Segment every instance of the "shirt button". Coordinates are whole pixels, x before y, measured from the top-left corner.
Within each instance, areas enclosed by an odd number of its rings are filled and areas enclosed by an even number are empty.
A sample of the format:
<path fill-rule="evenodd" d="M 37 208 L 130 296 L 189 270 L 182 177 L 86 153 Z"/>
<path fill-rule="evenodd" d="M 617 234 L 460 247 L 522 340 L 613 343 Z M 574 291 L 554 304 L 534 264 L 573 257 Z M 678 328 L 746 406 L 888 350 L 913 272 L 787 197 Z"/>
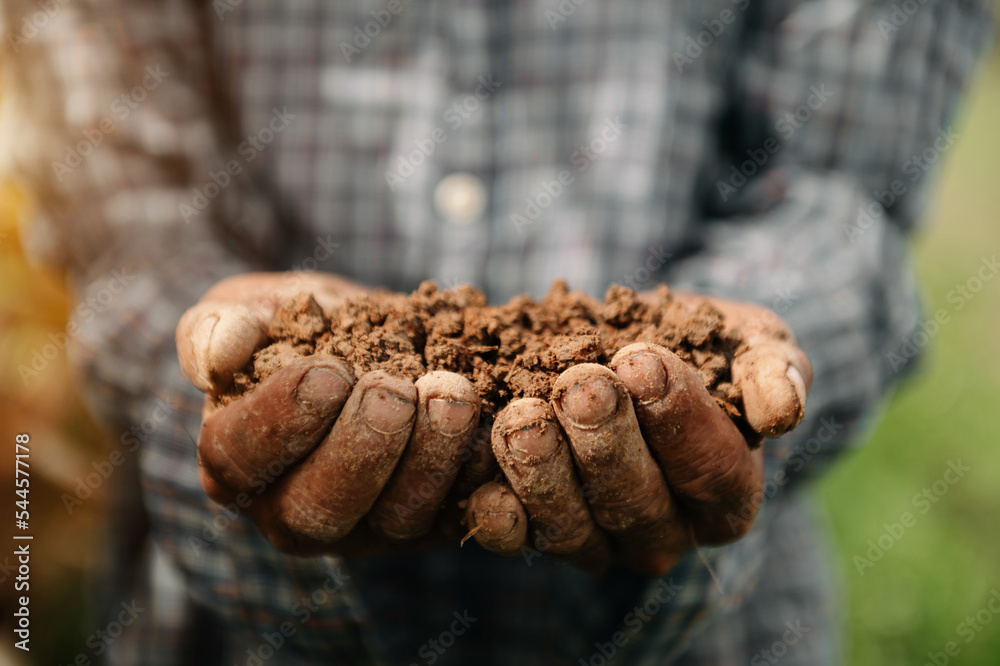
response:
<path fill-rule="evenodd" d="M 434 206 L 440 216 L 451 223 L 465 225 L 477 221 L 485 212 L 487 195 L 485 187 L 482 181 L 474 175 L 467 173 L 453 173 L 442 179 L 435 188 L 434 197 Z"/>

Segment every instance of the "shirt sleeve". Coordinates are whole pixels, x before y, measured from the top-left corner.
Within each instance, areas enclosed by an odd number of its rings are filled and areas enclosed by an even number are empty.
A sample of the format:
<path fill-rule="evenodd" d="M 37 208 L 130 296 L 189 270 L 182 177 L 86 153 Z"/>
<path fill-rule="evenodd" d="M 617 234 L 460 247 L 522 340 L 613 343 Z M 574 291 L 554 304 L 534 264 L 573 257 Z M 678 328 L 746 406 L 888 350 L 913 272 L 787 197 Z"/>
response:
<path fill-rule="evenodd" d="M 832 1 L 764 3 L 753 15 L 744 50 L 734 61 L 731 118 L 723 118 L 723 154 L 707 185 L 709 220 L 702 226 L 697 252 L 671 269 L 668 280 L 674 286 L 757 303 L 774 309 L 786 319 L 814 367 L 815 379 L 805 423 L 788 436 L 769 443 L 769 497 L 786 484 L 824 468 L 836 453 L 856 439 L 856 431 L 888 386 L 913 365 L 913 342 L 921 317 L 909 260 L 909 235 L 916 225 L 939 166 L 962 132 L 955 119 L 955 107 L 981 53 L 991 39 L 994 20 L 989 2 L 851 3 Z"/>
<path fill-rule="evenodd" d="M 124 456 L 141 468 L 141 500 L 148 517 L 153 566 L 138 574 L 136 587 L 119 592 L 148 609 L 113 649 L 123 655 L 134 649 L 144 664 L 191 663 L 184 650 L 210 644 L 224 663 L 240 662 L 285 620 L 294 624 L 281 657 L 291 663 L 315 663 L 315 651 L 355 655 L 343 663 L 364 663 L 364 653 L 336 561 L 318 558 L 295 560 L 271 548 L 248 521 L 210 502 L 198 486 L 194 440 L 199 428 L 202 397 L 179 371 L 173 332 L 179 317 L 214 283 L 230 274 L 279 267 L 290 236 L 266 192 L 238 155 L 213 71 L 217 64 L 204 23 L 218 19 L 210 3 L 181 0 L 87 0 L 39 3 L 14 0 L 0 4 L 6 27 L 3 94 L 4 164 L 34 197 L 34 209 L 21 238 L 34 258 L 66 270 L 75 299 L 67 334 L 70 357 L 79 372 L 82 395 Z M 124 470 L 109 478 L 111 484 L 140 484 Z M 110 582 L 124 587 L 133 573 L 120 567 Z M 111 519 L 120 522 L 120 507 L 111 507 Z M 138 528 L 115 523 L 118 530 Z"/>
<path fill-rule="evenodd" d="M 674 622 L 672 616 L 714 617 L 741 604 L 758 584 L 763 561 L 783 550 L 798 548 L 793 542 L 772 543 L 772 522 L 791 491 L 828 467 L 836 455 L 855 443 L 886 389 L 914 363 L 907 343 L 916 341 L 921 317 L 909 260 L 909 235 L 918 221 L 936 170 L 959 132 L 953 111 L 979 56 L 992 37 L 993 16 L 988 2 L 857 2 L 790 0 L 756 4 L 742 50 L 732 57 L 730 108 L 721 114 L 720 155 L 705 185 L 705 220 L 690 256 L 670 266 L 664 278 L 672 287 L 762 304 L 784 316 L 813 365 L 815 377 L 803 424 L 779 440 L 766 440 L 764 503 L 753 530 L 743 539 L 726 547 L 702 549 L 718 577 L 713 581 L 690 553 L 673 573 L 686 584 L 669 615 L 636 646 L 635 664 L 661 664 L 676 655 L 704 622 Z M 741 625 L 729 640 L 744 647 L 765 644 L 770 635 L 740 635 Z M 786 578 L 815 577 L 816 571 L 791 571 Z M 808 566 L 809 559 L 792 553 L 793 566 Z M 719 645 L 720 656 L 732 645 Z M 781 605 L 779 594 L 768 603 Z"/>
<path fill-rule="evenodd" d="M 30 256 L 66 271 L 78 306 L 70 313 L 70 351 L 89 385 L 88 395 L 100 416 L 114 424 L 126 417 L 143 389 L 144 365 L 158 361 L 173 345 L 173 327 L 182 312 L 209 286 L 226 275 L 271 265 L 281 251 L 283 235 L 271 205 L 235 156 L 222 107 L 212 103 L 221 97 L 201 13 L 210 7 L 196 2 L 147 0 L 128 3 L 110 0 L 42 4 L 18 0 L 3 3 L 4 19 L 10 29 L 4 61 L 3 162 L 33 197 L 32 212 L 23 223 L 22 239 Z M 156 330 L 130 334 L 136 322 L 155 323 Z"/>

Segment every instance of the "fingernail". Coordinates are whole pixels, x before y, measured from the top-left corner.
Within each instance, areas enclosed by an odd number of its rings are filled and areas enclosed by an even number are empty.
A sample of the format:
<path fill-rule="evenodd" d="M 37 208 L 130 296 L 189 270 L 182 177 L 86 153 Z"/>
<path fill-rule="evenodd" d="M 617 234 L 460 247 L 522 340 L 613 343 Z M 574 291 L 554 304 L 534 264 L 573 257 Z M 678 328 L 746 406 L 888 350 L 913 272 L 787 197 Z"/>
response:
<path fill-rule="evenodd" d="M 410 425 L 415 409 L 413 402 L 382 388 L 370 388 L 362 398 L 360 409 L 363 417 L 370 427 L 377 432 L 388 435 L 396 433 Z"/>
<path fill-rule="evenodd" d="M 437 398 L 431 398 L 427 404 L 427 413 L 434 430 L 444 435 L 451 436 L 460 434 L 468 428 L 475 414 L 475 408 L 471 403 Z"/>
<path fill-rule="evenodd" d="M 318 367 L 310 370 L 302 377 L 296 389 L 296 399 L 298 403 L 305 411 L 322 416 L 334 406 L 338 404 L 349 389 L 351 383 L 331 368 L 323 367 Z"/>
<path fill-rule="evenodd" d="M 206 342 L 206 355 L 202 372 L 214 382 L 219 380 L 228 381 L 234 373 L 242 369 L 255 351 L 265 339 L 265 335 L 255 315 L 246 306 L 236 305 L 221 309 L 217 314 L 208 316 L 199 326 L 198 333 Z M 212 324 L 208 325 L 208 320 L 213 320 Z"/>
<path fill-rule="evenodd" d="M 212 381 L 208 368 L 209 364 L 208 359 L 211 353 L 211 343 L 214 330 L 219 321 L 218 315 L 210 314 L 203 317 L 193 330 L 191 337 L 191 345 L 197 365 L 196 370 L 199 389 L 208 390 L 212 387 Z"/>
<path fill-rule="evenodd" d="M 582 428 L 594 428 L 608 420 L 617 411 L 617 393 L 614 386 L 606 379 L 602 377 L 595 377 L 589 380 L 572 385 L 559 400 L 564 416 L 573 424 Z"/>
<path fill-rule="evenodd" d="M 803 376 L 795 366 L 789 365 L 786 374 L 789 379 L 792 383 L 796 391 L 800 407 L 804 406 L 806 398 L 806 391 L 805 382 Z"/>
<path fill-rule="evenodd" d="M 630 356 L 622 360 L 614 369 L 625 384 L 632 396 L 642 403 L 647 403 L 657 401 L 667 392 L 668 380 L 666 370 L 660 358 L 654 354 L 642 352 Z"/>
<path fill-rule="evenodd" d="M 558 426 L 554 423 L 547 421 L 542 421 L 508 433 L 505 438 L 509 449 L 518 460 L 528 463 L 535 463 L 549 458 L 557 451 L 559 444 Z"/>

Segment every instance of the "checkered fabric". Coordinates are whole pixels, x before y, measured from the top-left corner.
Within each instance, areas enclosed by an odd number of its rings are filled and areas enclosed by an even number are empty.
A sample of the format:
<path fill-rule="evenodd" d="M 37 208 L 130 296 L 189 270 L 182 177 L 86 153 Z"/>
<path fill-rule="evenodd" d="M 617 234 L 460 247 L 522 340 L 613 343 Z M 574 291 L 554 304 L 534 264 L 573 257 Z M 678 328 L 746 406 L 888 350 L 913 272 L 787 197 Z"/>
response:
<path fill-rule="evenodd" d="M 953 109 L 995 24 L 988 0 L 704 0 L 700 2 L 561 0 L 357 0 L 351 3 L 316 0 L 5 0 L 3 163 L 34 191 L 37 212 L 23 236 L 34 256 L 66 268 L 82 307 L 73 311 L 71 353 L 87 399 L 124 451 L 134 473 L 115 475 L 118 515 L 106 607 L 139 596 L 150 609 L 112 646 L 108 660 L 117 664 L 605 664 L 729 664 L 750 660 L 785 639 L 784 665 L 836 663 L 837 640 L 814 518 L 802 505 L 800 488 L 854 442 L 883 392 L 905 368 L 889 359 L 919 322 L 906 248 L 938 164 L 956 139 Z M 334 558 L 295 559 L 273 550 L 248 521 L 211 504 L 198 487 L 195 454 L 201 397 L 179 371 L 172 334 L 179 315 L 218 279 L 248 270 L 313 268 L 404 291 L 427 279 L 481 286 L 495 303 L 524 291 L 539 296 L 556 276 L 598 296 L 613 281 L 644 288 L 659 282 L 772 306 L 787 319 L 814 365 L 816 379 L 805 423 L 792 435 L 766 443 L 767 501 L 753 533 L 734 545 L 705 551 L 719 582 L 693 553 L 661 581 L 616 571 L 596 579 L 555 563 L 503 560 L 468 546 L 421 556 L 346 563 Z M 483 184 L 483 204 L 459 225 L 434 200 L 443 178 L 468 173 Z"/>

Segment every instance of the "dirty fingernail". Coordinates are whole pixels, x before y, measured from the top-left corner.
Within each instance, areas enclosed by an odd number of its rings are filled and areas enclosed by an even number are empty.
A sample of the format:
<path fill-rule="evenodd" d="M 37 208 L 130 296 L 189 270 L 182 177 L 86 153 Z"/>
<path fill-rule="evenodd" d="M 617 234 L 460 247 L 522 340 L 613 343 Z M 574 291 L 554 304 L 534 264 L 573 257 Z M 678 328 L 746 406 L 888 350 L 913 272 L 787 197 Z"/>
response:
<path fill-rule="evenodd" d="M 564 415 L 575 425 L 585 428 L 596 427 L 609 419 L 617 410 L 617 393 L 614 386 L 606 379 L 602 377 L 596 377 L 589 380 L 572 385 L 559 400 Z"/>
<path fill-rule="evenodd" d="M 667 372 L 660 358 L 653 354 L 644 352 L 635 354 L 626 358 L 615 367 L 615 371 L 626 386 L 632 396 L 643 403 L 655 401 L 661 398 L 667 392 Z"/>
<path fill-rule="evenodd" d="M 246 306 L 236 305 L 224 308 L 214 315 L 209 315 L 198 328 L 199 339 L 204 339 L 206 343 L 206 355 L 202 372 L 214 382 L 228 383 L 232 379 L 232 375 L 244 367 L 266 336 L 255 315 Z M 214 319 L 214 324 L 210 326 L 205 322 Z"/>
<path fill-rule="evenodd" d="M 326 367 L 318 367 L 310 370 L 302 377 L 296 389 L 296 400 L 303 409 L 311 413 L 324 416 L 332 409 L 341 404 L 349 389 L 351 383 L 335 371 Z"/>
<path fill-rule="evenodd" d="M 208 359 L 210 351 L 213 332 L 220 319 L 217 314 L 210 314 L 203 317 L 199 323 L 195 326 L 192 332 L 190 342 L 196 364 L 195 370 L 197 374 L 198 386 L 201 390 L 209 390 L 212 385 L 210 374 L 208 370 Z"/>
<path fill-rule="evenodd" d="M 365 393 L 360 406 L 361 414 L 370 427 L 377 432 L 384 434 L 393 434 L 410 426 L 415 409 L 413 402 L 387 390 L 379 388 L 371 388 Z"/>
<path fill-rule="evenodd" d="M 792 383 L 796 391 L 800 407 L 804 406 L 806 398 L 806 390 L 804 378 L 798 369 L 794 365 L 789 365 L 786 374 L 788 378 Z"/>
<path fill-rule="evenodd" d="M 468 428 L 475 414 L 475 407 L 471 403 L 438 398 L 431 398 L 427 404 L 427 410 L 428 416 L 435 431 L 448 436 L 452 436 L 460 434 Z"/>
<path fill-rule="evenodd" d="M 545 421 L 530 425 L 506 434 L 506 441 L 510 450 L 521 462 L 535 463 L 548 458 L 556 452 L 559 444 L 558 426 L 550 422 Z"/>

